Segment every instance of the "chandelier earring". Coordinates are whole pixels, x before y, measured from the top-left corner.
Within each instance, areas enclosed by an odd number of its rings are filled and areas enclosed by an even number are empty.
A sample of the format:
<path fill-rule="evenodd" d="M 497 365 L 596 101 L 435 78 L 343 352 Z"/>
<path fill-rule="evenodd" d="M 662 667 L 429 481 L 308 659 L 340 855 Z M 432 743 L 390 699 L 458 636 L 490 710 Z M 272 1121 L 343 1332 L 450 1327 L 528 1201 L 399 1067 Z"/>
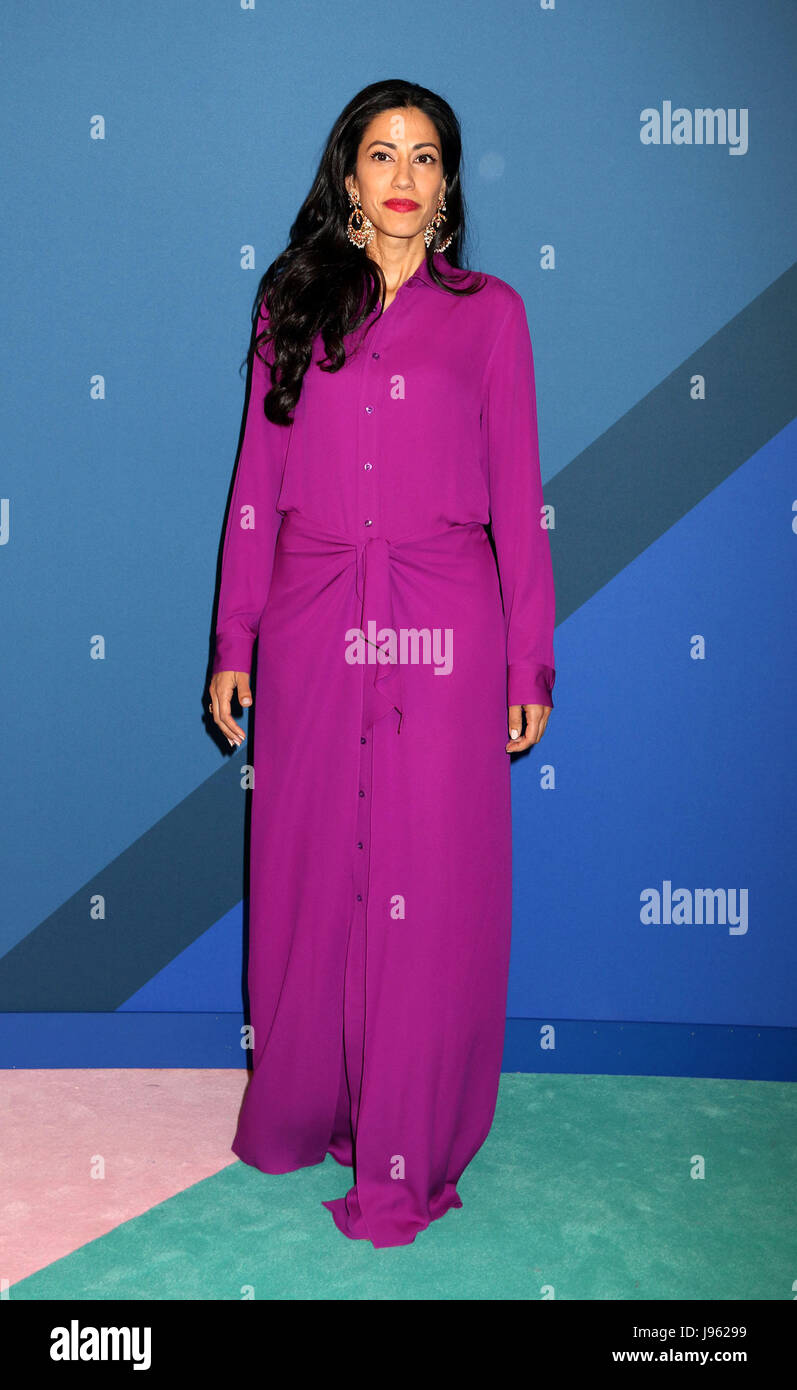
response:
<path fill-rule="evenodd" d="M 437 233 L 442 222 L 446 221 L 445 212 L 446 207 L 444 195 L 441 193 L 435 215 L 424 230 L 424 241 L 428 248 Z M 453 232 L 437 249 L 442 252 L 450 245 L 453 239 Z"/>
<path fill-rule="evenodd" d="M 349 192 L 349 200 L 351 204 L 351 210 L 347 225 L 347 237 L 352 244 L 361 249 L 367 246 L 372 242 L 375 232 L 374 226 L 370 219 L 365 215 L 357 195 L 353 195 Z"/>

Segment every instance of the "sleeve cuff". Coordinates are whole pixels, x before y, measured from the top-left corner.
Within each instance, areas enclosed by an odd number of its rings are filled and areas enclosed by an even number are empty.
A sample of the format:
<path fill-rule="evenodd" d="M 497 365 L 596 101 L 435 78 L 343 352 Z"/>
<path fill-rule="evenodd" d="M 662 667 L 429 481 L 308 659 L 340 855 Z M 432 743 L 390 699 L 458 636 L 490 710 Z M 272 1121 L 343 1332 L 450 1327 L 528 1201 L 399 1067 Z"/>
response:
<path fill-rule="evenodd" d="M 252 666 L 252 656 L 255 638 L 236 634 L 226 635 L 217 633 L 212 674 L 225 670 L 240 671 L 251 674 Z"/>
<path fill-rule="evenodd" d="M 516 705 L 539 704 L 550 708 L 554 707 L 552 691 L 555 680 L 555 668 L 539 664 L 527 663 L 525 664 L 510 664 L 507 669 L 507 702 L 509 706 Z"/>

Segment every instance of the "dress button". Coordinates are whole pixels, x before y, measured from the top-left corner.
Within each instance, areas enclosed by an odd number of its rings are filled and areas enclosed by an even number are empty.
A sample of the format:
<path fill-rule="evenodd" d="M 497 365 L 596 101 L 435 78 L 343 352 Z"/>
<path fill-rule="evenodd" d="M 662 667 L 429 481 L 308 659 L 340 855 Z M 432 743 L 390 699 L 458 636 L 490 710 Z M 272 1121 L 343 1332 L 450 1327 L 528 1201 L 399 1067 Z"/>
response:
<path fill-rule="evenodd" d="M 375 359 L 379 359 L 380 355 L 378 351 L 374 351 L 371 356 Z"/>
<path fill-rule="evenodd" d="M 365 744 L 367 740 L 366 739 L 364 736 L 361 736 L 361 744 Z"/>
<path fill-rule="evenodd" d="M 359 794 L 360 798 L 365 796 L 365 791 L 361 789 L 359 790 Z"/>
<path fill-rule="evenodd" d="M 373 411 L 374 407 L 370 405 L 366 405 L 365 409 L 366 413 L 370 414 L 374 412 Z"/>
<path fill-rule="evenodd" d="M 362 895 L 358 893 L 356 896 L 357 896 L 357 902 L 362 901 Z"/>
<path fill-rule="evenodd" d="M 357 847 L 362 850 L 363 848 L 363 842 L 357 842 Z"/>
<path fill-rule="evenodd" d="M 369 462 L 365 462 L 363 466 L 365 470 L 371 470 L 372 466 L 373 465 Z"/>
<path fill-rule="evenodd" d="M 371 519 L 367 519 L 363 522 L 365 526 L 369 526 L 373 524 Z"/>

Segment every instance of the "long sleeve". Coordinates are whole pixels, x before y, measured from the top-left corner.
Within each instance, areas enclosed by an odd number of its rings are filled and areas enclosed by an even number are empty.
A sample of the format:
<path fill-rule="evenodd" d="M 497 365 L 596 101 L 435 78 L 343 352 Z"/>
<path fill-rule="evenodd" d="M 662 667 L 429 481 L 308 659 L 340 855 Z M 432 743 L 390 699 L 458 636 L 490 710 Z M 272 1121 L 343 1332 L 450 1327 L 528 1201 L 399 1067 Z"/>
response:
<path fill-rule="evenodd" d="M 220 592 L 217 619 L 213 673 L 222 670 L 237 670 L 251 672 L 253 647 L 270 586 L 277 536 L 282 518 L 277 505 L 291 427 L 271 423 L 263 412 L 263 401 L 270 384 L 269 371 L 259 355 L 255 352 L 243 435 L 223 545 Z M 257 329 L 260 333 L 267 324 L 267 312 L 261 307 Z M 271 361 L 270 343 L 266 351 Z"/>
<path fill-rule="evenodd" d="M 543 523 L 543 498 L 539 457 L 534 367 L 532 349 L 524 302 L 515 290 L 486 366 L 482 403 L 482 432 L 487 453 L 492 531 L 496 549 L 507 634 L 507 701 L 508 705 L 539 704 L 553 708 L 555 598 L 549 534 Z"/>

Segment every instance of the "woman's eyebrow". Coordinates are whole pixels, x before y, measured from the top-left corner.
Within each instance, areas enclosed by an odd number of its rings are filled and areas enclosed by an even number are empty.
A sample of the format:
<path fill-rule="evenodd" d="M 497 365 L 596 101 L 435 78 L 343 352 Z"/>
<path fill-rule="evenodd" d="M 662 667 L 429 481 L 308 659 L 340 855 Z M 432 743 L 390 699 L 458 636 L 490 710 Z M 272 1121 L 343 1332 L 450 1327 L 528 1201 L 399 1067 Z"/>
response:
<path fill-rule="evenodd" d="M 393 142 L 385 140 L 373 140 L 366 149 L 370 149 L 372 145 L 377 144 L 387 145 L 392 148 L 397 148 L 396 144 Z M 438 146 L 433 142 L 418 142 L 410 148 L 417 149 L 427 145 L 437 150 Z"/>

